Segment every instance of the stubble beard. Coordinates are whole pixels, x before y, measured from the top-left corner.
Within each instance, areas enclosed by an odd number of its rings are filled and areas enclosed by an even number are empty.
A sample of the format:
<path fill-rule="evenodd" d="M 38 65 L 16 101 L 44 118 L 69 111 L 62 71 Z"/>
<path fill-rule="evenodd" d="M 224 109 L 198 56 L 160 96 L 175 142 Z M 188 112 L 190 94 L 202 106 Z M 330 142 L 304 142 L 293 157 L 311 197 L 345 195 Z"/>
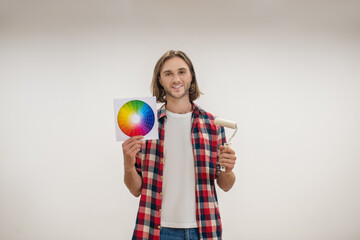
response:
<path fill-rule="evenodd" d="M 168 99 L 168 96 L 175 99 L 180 99 L 186 96 L 187 95 L 189 96 L 190 85 L 192 84 L 187 84 L 189 85 L 184 85 L 184 93 L 182 95 L 178 96 L 174 96 L 171 91 L 171 88 L 170 90 L 166 88 L 164 88 L 164 90 L 166 94 L 166 95 Z"/>

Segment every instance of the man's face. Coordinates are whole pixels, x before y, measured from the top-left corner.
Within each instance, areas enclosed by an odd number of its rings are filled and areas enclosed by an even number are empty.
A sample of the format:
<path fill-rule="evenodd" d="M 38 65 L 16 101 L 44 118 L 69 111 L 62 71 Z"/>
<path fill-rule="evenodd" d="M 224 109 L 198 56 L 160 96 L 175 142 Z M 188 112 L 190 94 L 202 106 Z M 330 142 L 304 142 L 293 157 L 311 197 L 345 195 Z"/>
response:
<path fill-rule="evenodd" d="M 170 100 L 171 98 L 176 99 L 181 99 L 185 98 L 189 99 L 189 91 L 192 79 L 192 76 L 189 67 L 183 59 L 179 57 L 175 57 L 166 61 L 163 66 L 160 72 L 160 76 L 159 80 L 165 91 L 167 99 Z"/>

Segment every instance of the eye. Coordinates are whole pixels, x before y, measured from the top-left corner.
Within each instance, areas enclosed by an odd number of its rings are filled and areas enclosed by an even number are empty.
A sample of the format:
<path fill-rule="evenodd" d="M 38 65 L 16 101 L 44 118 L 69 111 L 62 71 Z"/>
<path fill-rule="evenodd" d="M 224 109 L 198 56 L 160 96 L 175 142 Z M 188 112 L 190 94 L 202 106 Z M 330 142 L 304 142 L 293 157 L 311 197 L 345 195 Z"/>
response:
<path fill-rule="evenodd" d="M 182 74 L 185 74 L 185 71 L 181 71 L 178 73 Z"/>

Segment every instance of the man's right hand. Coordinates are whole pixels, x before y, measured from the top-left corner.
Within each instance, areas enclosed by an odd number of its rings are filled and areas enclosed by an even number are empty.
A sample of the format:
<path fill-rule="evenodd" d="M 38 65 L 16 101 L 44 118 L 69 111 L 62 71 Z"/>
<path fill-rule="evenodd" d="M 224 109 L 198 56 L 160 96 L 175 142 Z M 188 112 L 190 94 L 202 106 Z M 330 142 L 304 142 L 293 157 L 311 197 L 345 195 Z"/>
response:
<path fill-rule="evenodd" d="M 142 136 L 133 136 L 125 141 L 122 145 L 123 150 L 124 164 L 125 172 L 126 170 L 130 170 L 134 167 L 136 159 L 135 157 L 137 153 L 141 150 L 143 143 L 143 142 L 141 139 L 145 138 Z"/>

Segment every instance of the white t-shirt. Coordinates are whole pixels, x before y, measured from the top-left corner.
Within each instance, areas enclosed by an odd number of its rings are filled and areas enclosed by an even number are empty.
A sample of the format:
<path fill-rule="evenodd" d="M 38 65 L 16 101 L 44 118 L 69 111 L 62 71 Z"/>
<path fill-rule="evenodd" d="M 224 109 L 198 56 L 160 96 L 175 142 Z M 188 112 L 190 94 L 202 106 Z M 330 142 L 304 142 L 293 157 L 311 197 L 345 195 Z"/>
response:
<path fill-rule="evenodd" d="M 197 227 L 196 216 L 195 180 L 194 155 L 191 140 L 191 120 L 192 112 L 184 114 L 178 114 L 166 111 L 167 118 L 165 122 L 164 151 L 163 189 L 161 219 L 161 226 L 165 227 L 180 228 L 192 228 Z"/>

